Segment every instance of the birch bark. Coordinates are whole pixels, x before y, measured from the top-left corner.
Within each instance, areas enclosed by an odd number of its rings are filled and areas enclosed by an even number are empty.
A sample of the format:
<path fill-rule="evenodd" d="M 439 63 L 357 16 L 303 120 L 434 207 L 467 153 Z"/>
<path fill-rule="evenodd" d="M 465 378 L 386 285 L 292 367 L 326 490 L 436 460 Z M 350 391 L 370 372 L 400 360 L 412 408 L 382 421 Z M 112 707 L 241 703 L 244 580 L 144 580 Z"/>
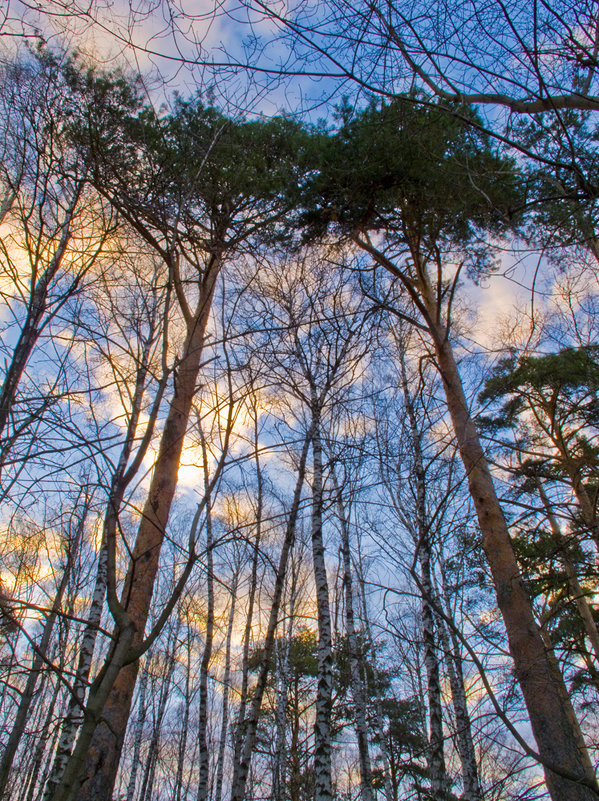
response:
<path fill-rule="evenodd" d="M 314 754 L 315 801 L 332 801 L 331 721 L 333 678 L 332 639 L 329 594 L 322 527 L 323 523 L 323 463 L 321 435 L 320 410 L 317 399 L 312 395 L 312 440 L 313 462 L 311 532 L 314 575 L 316 592 L 318 627 L 318 664 Z"/>

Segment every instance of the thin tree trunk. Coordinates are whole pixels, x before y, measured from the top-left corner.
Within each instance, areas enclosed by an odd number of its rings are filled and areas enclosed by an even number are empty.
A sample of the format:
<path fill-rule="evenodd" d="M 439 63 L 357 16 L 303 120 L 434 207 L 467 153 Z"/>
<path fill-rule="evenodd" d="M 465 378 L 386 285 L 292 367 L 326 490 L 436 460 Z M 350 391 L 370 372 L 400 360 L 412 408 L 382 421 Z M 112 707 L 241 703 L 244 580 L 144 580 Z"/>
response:
<path fill-rule="evenodd" d="M 354 611 L 354 596 L 349 535 L 349 520 L 344 507 L 342 492 L 333 469 L 332 474 L 335 489 L 338 517 L 340 522 L 341 540 L 344 575 L 343 582 L 345 593 L 345 624 L 349 650 L 352 693 L 354 704 L 354 722 L 358 743 L 358 750 L 360 766 L 361 788 L 361 801 L 375 801 L 372 786 L 372 770 L 369 750 L 366 702 L 360 667 L 360 648 L 356 631 Z"/>
<path fill-rule="evenodd" d="M 434 619 L 432 604 L 433 592 L 431 573 L 431 534 L 427 516 L 426 489 L 426 480 L 422 447 L 422 435 L 419 427 L 413 398 L 410 392 L 406 367 L 404 346 L 400 344 L 400 358 L 401 380 L 405 406 L 407 410 L 413 456 L 413 474 L 416 492 L 415 527 L 412 533 L 415 545 L 417 558 L 420 568 L 421 620 L 424 654 L 424 660 L 427 676 L 427 690 L 429 721 L 429 742 L 427 752 L 427 762 L 432 794 L 435 799 L 442 799 L 448 796 L 450 788 L 445 765 L 440 670 L 439 660 L 436 645 Z"/>
<path fill-rule="evenodd" d="M 254 609 L 257 586 L 258 569 L 262 528 L 263 500 L 263 480 L 258 445 L 258 410 L 254 406 L 254 433 L 255 451 L 254 455 L 256 468 L 257 492 L 256 521 L 256 534 L 253 546 L 252 564 L 246 620 L 243 638 L 242 671 L 240 694 L 240 699 L 235 730 L 234 745 L 234 764 L 238 764 L 241 758 L 245 734 L 244 725 L 247 703 L 249 675 L 249 657 Z"/>
<path fill-rule="evenodd" d="M 292 566 L 292 581 L 289 596 L 288 623 L 284 646 L 284 652 L 279 658 L 277 707 L 276 712 L 276 730 L 275 759 L 273 767 L 273 778 L 272 801 L 284 801 L 286 794 L 286 773 L 287 751 L 286 745 L 287 727 L 287 712 L 289 692 L 290 658 L 292 641 L 295 619 L 294 615 L 297 590 L 298 570 Z M 277 645 L 281 646 L 280 639 Z"/>
<path fill-rule="evenodd" d="M 191 637 L 187 636 L 185 692 L 184 697 L 183 716 L 181 722 L 181 737 L 178 745 L 177 768 L 175 782 L 175 792 L 174 801 L 181 801 L 181 797 L 183 790 L 183 779 L 189 723 L 189 715 L 191 703 Z"/>
<path fill-rule="evenodd" d="M 95 585 L 89 612 L 81 643 L 76 675 L 64 720 L 62 726 L 58 746 L 43 797 L 44 801 L 50 801 L 57 785 L 63 773 L 74 746 L 77 732 L 82 719 L 82 713 L 98 632 L 100 626 L 106 591 L 107 571 L 107 558 L 105 538 L 103 538 L 99 554 Z"/>
<path fill-rule="evenodd" d="M 214 633 L 214 568 L 213 539 L 211 509 L 211 500 L 209 491 L 208 463 L 205 440 L 200 431 L 204 473 L 204 482 L 206 502 L 206 558 L 207 580 L 207 613 L 205 641 L 200 668 L 199 683 L 198 753 L 199 757 L 199 771 L 197 801 L 207 801 L 209 793 L 209 754 L 207 738 L 208 716 L 208 690 L 209 666 L 212 656 Z"/>
<path fill-rule="evenodd" d="M 61 682 L 57 678 L 52 694 L 34 753 L 29 781 L 28 791 L 26 795 L 26 801 L 32 801 L 38 786 L 38 780 L 45 752 L 49 745 L 53 744 L 52 739 L 50 735 L 52 722 L 54 718 L 56 704 L 61 686 Z M 64 668 L 64 663 L 59 667 L 60 673 Z"/>
<path fill-rule="evenodd" d="M 46 761 L 51 764 L 51 761 L 57 734 L 51 735 L 52 724 L 55 719 L 55 708 L 62 685 L 61 681 L 57 679 L 51 698 L 43 725 L 38 735 L 38 741 L 35 751 L 27 801 L 31 801 L 36 793 L 39 798 L 44 784 L 43 772 L 41 782 L 38 787 L 38 781 L 45 753 L 47 756 Z M 60 628 L 58 644 L 59 662 L 57 666 L 57 676 L 64 675 L 67 656 L 66 651 L 71 625 L 70 617 L 73 613 L 76 595 L 71 592 L 66 611 L 66 617 L 63 624 Z M 83 535 L 82 530 L 77 533 L 78 538 Z M 47 763 L 46 772 L 48 767 Z"/>
<path fill-rule="evenodd" d="M 168 642 L 165 657 L 166 674 L 161 679 L 161 686 L 158 707 L 148 751 L 146 758 L 146 768 L 138 801 L 152 801 L 162 724 L 166 710 L 172 678 L 176 664 L 178 635 L 181 623 L 178 617 Z"/>
<path fill-rule="evenodd" d="M 231 592 L 231 600 L 225 645 L 225 659 L 223 679 L 223 694 L 220 735 L 215 780 L 215 801 L 221 801 L 224 777 L 224 768 L 226 741 L 228 729 L 229 707 L 229 694 L 231 663 L 231 647 L 234 623 L 240 569 L 240 565 L 236 565 Z"/>
<path fill-rule="evenodd" d="M 254 749 L 263 696 L 265 691 L 273 655 L 276 631 L 290 552 L 294 543 L 302 491 L 305 475 L 307 456 L 312 436 L 311 430 L 307 432 L 299 462 L 295 489 L 277 569 L 273 597 L 264 644 L 262 661 L 249 714 L 242 723 L 242 730 L 244 734 L 243 742 L 239 757 L 234 760 L 231 797 L 231 801 L 244 801 L 252 754 Z"/>
<path fill-rule="evenodd" d="M 30 294 L 26 317 L 10 361 L 6 369 L 3 382 L 0 388 L 0 441 L 3 434 L 14 403 L 19 383 L 28 361 L 40 335 L 44 321 L 50 287 L 63 262 L 72 235 L 71 226 L 83 187 L 81 181 L 75 189 L 61 226 L 62 230 L 55 250 L 49 263 L 40 276 L 32 276 L 33 285 Z"/>
<path fill-rule="evenodd" d="M 391 755 L 384 733 L 384 719 L 382 703 L 378 694 L 372 699 L 376 721 L 376 726 L 380 735 L 378 742 L 383 761 L 383 773 L 385 801 L 396 801 L 397 793 L 393 786 L 391 764 Z M 358 546 L 359 561 L 357 570 L 358 574 L 358 585 L 360 592 L 362 615 L 362 626 L 364 633 L 364 645 L 370 652 L 374 654 L 374 642 L 369 621 L 364 579 L 362 569 L 361 554 Z M 376 664 L 373 664 L 374 682 L 376 687 Z"/>
<path fill-rule="evenodd" d="M 315 724 L 314 729 L 314 767 L 315 801 L 332 801 L 331 719 L 332 705 L 333 673 L 331 621 L 329 595 L 322 527 L 323 523 L 323 479 L 322 446 L 320 428 L 320 408 L 313 404 L 312 413 L 312 439 L 313 461 L 311 534 L 318 623 L 318 668 Z"/>
<path fill-rule="evenodd" d="M 582 620 L 584 628 L 592 647 L 596 661 L 599 665 L 599 631 L 585 594 L 579 582 L 575 568 L 568 556 L 568 544 L 553 513 L 550 502 L 540 481 L 537 481 L 537 486 L 551 529 L 553 538 L 560 549 L 560 559 L 565 569 L 572 597 Z"/>
<path fill-rule="evenodd" d="M 451 691 L 455 717 L 457 746 L 462 770 L 463 792 L 463 801 L 482 801 L 483 795 L 480 783 L 470 717 L 468 707 L 459 644 L 454 630 L 450 627 L 451 644 L 448 635 L 445 620 L 440 616 L 436 619 L 442 648 L 444 652 Z M 445 583 L 445 576 L 442 568 L 443 595 L 445 603 L 445 614 L 449 619 L 453 619 L 449 605 L 449 599 Z"/>

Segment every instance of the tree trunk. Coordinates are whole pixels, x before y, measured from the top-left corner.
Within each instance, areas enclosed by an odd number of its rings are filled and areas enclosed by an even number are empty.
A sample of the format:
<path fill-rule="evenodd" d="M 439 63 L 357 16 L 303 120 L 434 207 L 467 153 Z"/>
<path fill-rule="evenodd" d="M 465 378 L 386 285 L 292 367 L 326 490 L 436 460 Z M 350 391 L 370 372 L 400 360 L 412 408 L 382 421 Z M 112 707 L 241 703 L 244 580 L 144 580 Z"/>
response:
<path fill-rule="evenodd" d="M 397 792 L 393 785 L 391 772 L 391 756 L 384 733 L 384 715 L 380 695 L 378 694 L 372 699 L 376 721 L 376 728 L 380 734 L 379 745 L 383 762 L 383 774 L 385 801 L 396 801 Z M 374 654 L 374 642 L 369 621 L 364 579 L 362 570 L 361 553 L 358 545 L 358 560 L 357 572 L 360 603 L 359 607 L 362 611 L 362 625 L 364 633 L 364 645 L 370 652 Z M 374 683 L 376 687 L 377 675 L 376 662 L 373 665 Z"/>
<path fill-rule="evenodd" d="M 315 801 L 332 801 L 331 722 L 333 678 L 332 641 L 329 594 L 322 527 L 323 507 L 323 479 L 322 448 L 320 428 L 320 408 L 312 406 L 312 438 L 313 460 L 312 505 L 311 534 L 318 623 L 318 668 L 315 724 L 314 729 L 314 767 Z"/>
<path fill-rule="evenodd" d="M 91 669 L 98 631 L 100 626 L 106 591 L 107 569 L 107 558 L 105 538 L 103 538 L 99 554 L 95 585 L 87 621 L 82 637 L 76 675 L 64 720 L 62 726 L 58 745 L 49 777 L 44 792 L 43 801 L 50 801 L 55 789 L 63 774 L 75 743 L 76 736 L 82 717 L 86 691 Z"/>
<path fill-rule="evenodd" d="M 174 629 L 167 645 L 165 656 L 165 662 L 166 674 L 160 678 L 161 683 L 158 707 L 146 759 L 146 768 L 138 801 L 152 801 L 160 740 L 162 725 L 169 696 L 171 682 L 176 663 L 177 642 L 181 619 L 177 619 Z"/>
<path fill-rule="evenodd" d="M 468 709 L 459 644 L 454 630 L 450 628 L 451 644 L 447 631 L 447 627 L 443 618 L 439 617 L 437 621 L 441 644 L 444 652 L 451 691 L 455 717 L 457 746 L 462 770 L 463 794 L 464 801 L 482 801 L 483 794 L 479 778 L 470 717 Z M 445 613 L 448 618 L 453 619 L 450 611 L 448 594 L 445 587 L 445 578 L 442 574 Z"/>
<path fill-rule="evenodd" d="M 288 623 L 283 654 L 278 657 L 279 664 L 278 677 L 279 682 L 277 698 L 276 721 L 276 730 L 275 759 L 273 768 L 272 801 L 283 801 L 286 797 L 287 749 L 286 739 L 287 735 L 287 719 L 289 695 L 290 657 L 295 620 L 295 607 L 297 592 L 298 570 L 292 564 L 292 580 L 289 594 Z M 279 647 L 282 645 L 279 639 Z"/>
<path fill-rule="evenodd" d="M 417 560 L 420 566 L 419 588 L 421 596 L 421 624 L 425 665 L 427 677 L 427 690 L 429 721 L 429 742 L 427 752 L 427 763 L 432 795 L 435 799 L 442 799 L 448 796 L 450 788 L 445 765 L 440 670 L 435 634 L 435 622 L 432 604 L 433 598 L 433 587 L 431 573 L 431 533 L 427 513 L 426 480 L 422 447 L 422 435 L 417 418 L 414 400 L 410 392 L 405 360 L 404 348 L 400 345 L 400 359 L 401 379 L 405 405 L 408 415 L 411 442 L 413 454 L 413 475 L 416 493 L 415 524 L 412 531 L 416 552 Z"/>
<path fill-rule="evenodd" d="M 220 267 L 220 260 L 215 255 L 206 269 L 195 314 L 188 324 L 187 337 L 175 376 L 174 391 L 164 428 L 146 502 L 143 511 L 122 595 L 122 602 L 125 612 L 117 629 L 113 648 L 100 680 L 89 697 L 83 726 L 76 746 L 51 801 L 110 801 L 115 781 L 137 675 L 138 659 L 129 662 L 131 648 L 137 648 L 142 643 L 171 506 L 175 493 L 179 464 L 197 381 L 212 299 Z"/>
<path fill-rule="evenodd" d="M 129 461 L 140 419 L 153 337 L 148 335 L 138 367 L 125 439 L 111 483 L 103 523 L 103 530 L 95 583 L 91 604 L 79 651 L 77 670 L 67 710 L 61 729 L 59 743 L 42 801 L 51 801 L 55 790 L 61 779 L 74 747 L 78 729 L 81 724 L 91 668 L 106 595 L 108 575 L 108 544 L 115 541 L 119 517 L 126 489 L 137 472 L 149 445 L 167 378 L 162 376 L 143 438 L 130 465 Z"/>
<path fill-rule="evenodd" d="M 200 668 L 199 681 L 199 705 L 198 738 L 199 773 L 198 782 L 197 801 L 207 801 L 209 793 L 209 755 L 207 739 L 208 715 L 208 670 L 212 655 L 214 632 L 214 565 L 211 502 L 209 491 L 208 463 L 205 442 L 202 434 L 201 440 L 204 469 L 204 483 L 206 495 L 206 558 L 207 580 L 207 616 L 205 641 Z"/>
<path fill-rule="evenodd" d="M 61 226 L 62 230 L 53 255 L 45 270 L 38 276 L 32 275 L 32 284 L 25 320 L 9 363 L 6 368 L 3 382 L 0 388 L 0 442 L 13 406 L 21 377 L 41 332 L 44 321 L 50 287 L 63 262 L 72 235 L 71 226 L 83 187 L 81 182 L 76 187 Z M 0 464 L 4 459 L 3 448 L 0 448 Z"/>
<path fill-rule="evenodd" d="M 430 325 L 439 369 L 443 382 L 449 410 L 481 530 L 484 548 L 494 581 L 499 607 L 505 623 L 510 651 L 529 715 L 539 754 L 543 764 L 547 785 L 553 801 L 597 801 L 599 790 L 594 773 L 588 769 L 589 761 L 580 730 L 562 680 L 553 670 L 532 610 L 532 604 L 523 586 L 507 526 L 475 425 L 471 417 L 446 328 L 440 323 Z M 436 308 L 429 308 L 431 321 L 435 319 Z"/>
<path fill-rule="evenodd" d="M 255 455 L 257 487 L 256 532 L 253 549 L 251 573 L 246 621 L 243 638 L 242 673 L 239 705 L 234 740 L 234 765 L 240 763 L 245 734 L 244 730 L 248 693 L 249 671 L 249 656 L 256 591 L 257 589 L 258 569 L 262 528 L 263 492 L 263 479 L 257 443 L 258 439 L 258 412 L 254 406 L 254 426 Z"/>
<path fill-rule="evenodd" d="M 84 502 L 83 508 L 80 514 L 74 538 L 69 547 L 66 563 L 54 601 L 45 623 L 39 643 L 35 648 L 30 669 L 25 686 L 20 698 L 13 725 L 0 761 L 0 798 L 4 798 L 14 758 L 21 739 L 26 729 L 26 724 L 38 679 L 47 657 L 55 624 L 61 609 L 62 601 L 70 580 L 81 542 L 89 508 L 89 495 Z"/>
<path fill-rule="evenodd" d="M 178 746 L 174 801 L 181 801 L 184 784 L 183 780 L 186 751 L 189 723 L 189 715 L 191 704 L 191 661 L 192 639 L 189 635 L 189 629 L 186 641 L 186 668 L 185 689 L 183 709 L 183 714 L 181 722 L 181 734 Z"/>
<path fill-rule="evenodd" d="M 354 598 L 349 535 L 349 521 L 344 507 L 342 493 L 333 469 L 333 479 L 335 488 L 338 518 L 340 523 L 342 553 L 344 574 L 343 579 L 345 594 L 345 625 L 349 649 L 352 695 L 354 702 L 354 722 L 358 743 L 361 784 L 361 801 L 374 801 L 372 785 L 372 772 L 368 740 L 368 732 L 365 695 L 360 666 L 360 646 L 355 626 L 354 605 Z"/>
<path fill-rule="evenodd" d="M 553 513 L 550 502 L 540 481 L 537 481 L 537 486 L 551 529 L 553 538 L 560 549 L 560 559 L 565 569 L 572 597 L 582 620 L 585 632 L 589 639 L 598 665 L 599 665 L 599 632 L 591 609 L 587 601 L 586 596 L 579 582 L 575 568 L 568 556 L 568 544 Z"/>
<path fill-rule="evenodd" d="M 229 693 L 231 662 L 231 647 L 234 623 L 240 568 L 237 564 L 231 591 L 231 600 L 225 646 L 225 659 L 223 679 L 223 695 L 221 724 L 215 781 L 215 801 L 221 801 L 224 776 L 224 764 L 229 712 Z"/>

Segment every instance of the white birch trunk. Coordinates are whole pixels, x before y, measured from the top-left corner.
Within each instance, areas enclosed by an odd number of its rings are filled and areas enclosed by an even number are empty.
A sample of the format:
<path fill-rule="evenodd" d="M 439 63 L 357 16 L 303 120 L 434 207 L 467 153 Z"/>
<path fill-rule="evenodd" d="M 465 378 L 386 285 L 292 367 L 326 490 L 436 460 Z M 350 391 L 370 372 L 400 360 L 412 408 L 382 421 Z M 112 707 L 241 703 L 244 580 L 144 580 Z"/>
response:
<path fill-rule="evenodd" d="M 331 621 L 329 595 L 322 526 L 323 510 L 323 479 L 322 448 L 320 426 L 320 408 L 313 404 L 312 413 L 312 439 L 313 461 L 311 533 L 314 576 L 316 592 L 318 627 L 318 668 L 315 724 L 314 729 L 314 767 L 315 801 L 333 801 L 332 781 L 332 767 L 331 724 L 333 673 Z"/>

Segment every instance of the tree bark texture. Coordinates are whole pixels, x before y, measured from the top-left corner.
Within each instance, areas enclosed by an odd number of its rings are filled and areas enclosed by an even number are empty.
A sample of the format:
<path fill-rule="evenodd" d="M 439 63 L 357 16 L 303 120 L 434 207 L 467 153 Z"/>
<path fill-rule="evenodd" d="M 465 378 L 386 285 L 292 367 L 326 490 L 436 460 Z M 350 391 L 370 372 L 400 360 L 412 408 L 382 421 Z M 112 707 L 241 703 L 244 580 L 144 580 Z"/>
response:
<path fill-rule="evenodd" d="M 315 801 L 332 801 L 331 722 L 333 678 L 332 639 L 329 594 L 322 527 L 323 523 L 323 464 L 320 425 L 320 409 L 316 407 L 312 409 L 312 439 L 313 461 L 311 533 L 314 576 L 316 592 L 318 627 L 318 666 L 316 708 L 316 717 L 314 729 L 314 765 Z"/>

